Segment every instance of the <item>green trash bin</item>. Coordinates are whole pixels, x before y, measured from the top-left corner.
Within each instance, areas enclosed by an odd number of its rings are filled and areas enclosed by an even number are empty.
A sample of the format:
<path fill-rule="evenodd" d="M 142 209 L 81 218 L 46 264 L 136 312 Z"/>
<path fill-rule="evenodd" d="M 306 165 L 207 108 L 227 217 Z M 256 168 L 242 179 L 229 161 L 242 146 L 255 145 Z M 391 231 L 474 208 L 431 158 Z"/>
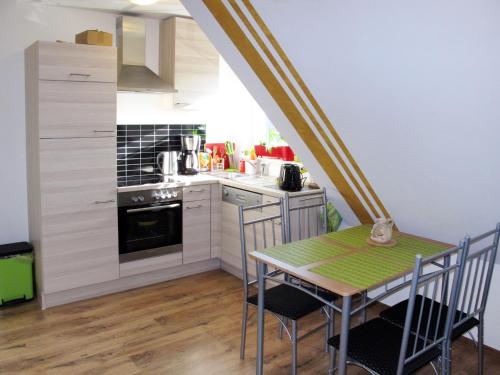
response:
<path fill-rule="evenodd" d="M 0 306 L 33 299 L 33 250 L 31 245 L 26 242 L 20 242 L 4 245 L 0 245 Z"/>

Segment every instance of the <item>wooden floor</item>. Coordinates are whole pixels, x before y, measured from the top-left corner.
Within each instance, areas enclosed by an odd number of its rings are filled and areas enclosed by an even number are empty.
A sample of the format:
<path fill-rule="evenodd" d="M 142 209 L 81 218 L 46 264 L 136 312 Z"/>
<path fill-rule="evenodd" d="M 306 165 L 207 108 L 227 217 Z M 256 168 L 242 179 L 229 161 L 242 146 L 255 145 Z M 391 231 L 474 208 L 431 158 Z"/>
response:
<path fill-rule="evenodd" d="M 241 304 L 241 281 L 222 271 L 216 271 L 135 290 L 42 311 L 33 303 L 15 307 L 0 309 L 0 374 L 120 374 L 255 374 L 256 330 L 256 317 L 254 313 L 249 328 L 247 356 L 243 361 L 239 359 Z M 288 339 L 279 340 L 277 336 L 277 324 L 274 318 L 266 316 L 265 359 L 265 374 L 289 374 L 290 348 Z M 323 330 L 308 337 L 299 343 L 299 374 L 327 374 L 328 356 L 323 351 Z M 475 349 L 470 342 L 464 340 L 454 345 L 454 374 L 475 374 Z M 486 349 L 486 374 L 500 374 L 500 353 Z M 323 318 L 318 314 L 299 323 L 299 330 L 321 322 Z M 351 366 L 348 374 L 365 374 L 363 370 Z M 418 374 L 433 374 L 427 367 Z M 377 314 L 377 308 L 372 308 L 370 315 Z"/>

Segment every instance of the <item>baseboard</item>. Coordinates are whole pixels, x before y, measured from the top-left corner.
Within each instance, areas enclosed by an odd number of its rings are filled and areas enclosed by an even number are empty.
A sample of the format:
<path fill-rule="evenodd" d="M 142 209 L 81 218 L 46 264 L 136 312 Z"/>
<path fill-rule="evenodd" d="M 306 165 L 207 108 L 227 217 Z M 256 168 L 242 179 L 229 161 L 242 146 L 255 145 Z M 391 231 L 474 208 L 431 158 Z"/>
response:
<path fill-rule="evenodd" d="M 242 270 L 222 260 L 221 263 L 221 268 L 225 271 L 240 279 L 244 278 L 243 277 L 242 274 Z"/>
<path fill-rule="evenodd" d="M 42 295 L 41 304 L 43 309 L 69 303 L 101 296 L 154 284 L 191 275 L 221 268 L 221 264 L 220 259 L 216 258 L 209 260 L 177 266 L 162 270 L 158 270 L 146 273 L 128 276 L 115 280 L 60 292 Z"/>

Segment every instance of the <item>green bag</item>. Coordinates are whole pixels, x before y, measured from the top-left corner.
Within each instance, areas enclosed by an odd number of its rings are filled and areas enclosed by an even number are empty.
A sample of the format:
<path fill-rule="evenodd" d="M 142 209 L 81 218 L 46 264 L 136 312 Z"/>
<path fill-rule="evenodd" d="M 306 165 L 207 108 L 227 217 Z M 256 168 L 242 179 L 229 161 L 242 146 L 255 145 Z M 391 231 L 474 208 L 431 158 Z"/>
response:
<path fill-rule="evenodd" d="M 331 202 L 327 202 L 327 207 L 326 205 L 327 213 L 327 232 L 337 232 L 343 220 L 340 214 L 335 208 Z M 322 218 L 323 220 L 323 215 Z"/>

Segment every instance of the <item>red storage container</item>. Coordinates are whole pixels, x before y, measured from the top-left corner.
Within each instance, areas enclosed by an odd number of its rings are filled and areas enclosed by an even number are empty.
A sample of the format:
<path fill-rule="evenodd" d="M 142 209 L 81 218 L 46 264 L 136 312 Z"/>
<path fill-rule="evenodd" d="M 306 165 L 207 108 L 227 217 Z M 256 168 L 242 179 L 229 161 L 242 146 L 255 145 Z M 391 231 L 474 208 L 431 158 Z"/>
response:
<path fill-rule="evenodd" d="M 294 161 L 295 157 L 295 155 L 291 148 L 288 146 L 283 146 L 282 149 L 282 159 L 285 161 Z"/>
<path fill-rule="evenodd" d="M 295 154 L 289 146 L 279 146 L 271 147 L 270 152 L 268 150 L 265 146 L 259 145 L 255 145 L 254 148 L 256 156 L 266 157 L 272 157 L 284 160 L 285 161 L 293 161 L 295 158 Z"/>
<path fill-rule="evenodd" d="M 256 156 L 260 156 L 262 157 L 267 156 L 271 156 L 268 152 L 266 146 L 259 145 L 255 145 L 254 148 Z"/>

